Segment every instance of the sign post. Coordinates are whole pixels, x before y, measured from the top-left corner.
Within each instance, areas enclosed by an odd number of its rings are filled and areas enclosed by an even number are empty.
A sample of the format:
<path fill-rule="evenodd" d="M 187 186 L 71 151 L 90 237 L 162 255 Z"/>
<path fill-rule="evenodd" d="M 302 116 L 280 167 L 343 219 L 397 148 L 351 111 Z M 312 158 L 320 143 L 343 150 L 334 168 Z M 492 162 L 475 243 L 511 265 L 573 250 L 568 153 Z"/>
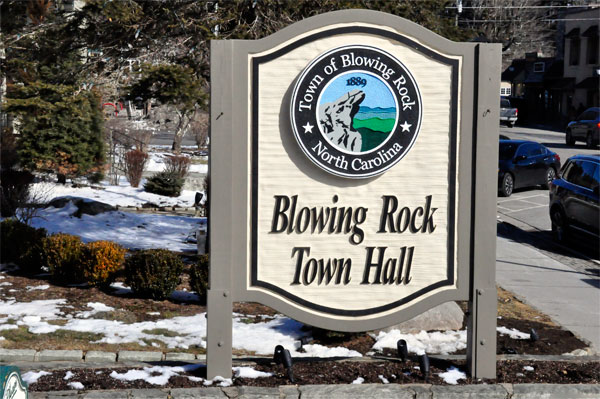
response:
<path fill-rule="evenodd" d="M 468 363 L 472 375 L 479 378 L 495 378 L 496 291 L 495 286 L 495 208 L 497 155 L 500 48 L 497 44 L 454 43 L 402 18 L 378 12 L 353 10 L 335 12 L 309 18 L 258 41 L 213 41 L 211 45 L 210 288 L 208 292 L 207 377 L 231 375 L 232 301 L 251 301 L 265 304 L 303 323 L 339 331 L 366 331 L 398 324 L 446 301 L 469 300 Z"/>

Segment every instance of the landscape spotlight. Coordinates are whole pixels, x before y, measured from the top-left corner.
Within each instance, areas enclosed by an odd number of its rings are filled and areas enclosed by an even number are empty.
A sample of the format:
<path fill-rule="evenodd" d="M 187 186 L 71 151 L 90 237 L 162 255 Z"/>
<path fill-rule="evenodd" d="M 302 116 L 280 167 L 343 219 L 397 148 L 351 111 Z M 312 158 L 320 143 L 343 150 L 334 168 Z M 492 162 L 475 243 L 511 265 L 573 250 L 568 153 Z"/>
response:
<path fill-rule="evenodd" d="M 404 362 L 405 362 L 408 357 L 408 350 L 406 341 L 403 339 L 401 339 L 397 341 L 397 357 L 399 357 L 403 363 Z"/>

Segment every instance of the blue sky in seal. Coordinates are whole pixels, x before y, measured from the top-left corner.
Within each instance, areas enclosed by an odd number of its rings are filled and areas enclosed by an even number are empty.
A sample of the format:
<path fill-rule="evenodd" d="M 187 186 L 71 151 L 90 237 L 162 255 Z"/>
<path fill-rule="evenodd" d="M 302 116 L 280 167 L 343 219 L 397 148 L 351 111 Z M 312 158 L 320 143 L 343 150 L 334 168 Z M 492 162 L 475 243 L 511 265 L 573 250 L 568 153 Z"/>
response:
<path fill-rule="evenodd" d="M 382 82 L 379 78 L 367 73 L 361 72 L 351 72 L 339 76 L 329 83 L 323 92 L 320 99 L 319 106 L 323 104 L 335 101 L 340 98 L 343 94 L 356 89 L 362 90 L 365 94 L 365 98 L 361 104 L 361 107 L 379 108 L 396 108 L 396 106 L 393 95 L 387 85 Z M 368 82 L 364 87 L 359 85 L 347 85 L 347 81 L 354 77 L 364 79 Z"/>

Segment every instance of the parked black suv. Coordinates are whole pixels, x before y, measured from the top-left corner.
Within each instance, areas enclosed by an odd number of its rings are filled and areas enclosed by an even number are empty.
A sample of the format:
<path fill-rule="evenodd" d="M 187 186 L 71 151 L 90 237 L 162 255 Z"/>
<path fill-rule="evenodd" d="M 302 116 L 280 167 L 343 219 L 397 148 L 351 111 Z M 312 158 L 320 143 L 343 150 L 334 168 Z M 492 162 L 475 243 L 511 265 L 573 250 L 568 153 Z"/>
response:
<path fill-rule="evenodd" d="M 567 127 L 566 132 L 565 141 L 567 145 L 572 146 L 578 141 L 585 141 L 587 148 L 593 148 L 599 143 L 600 127 L 600 108 L 594 107 L 586 110 L 575 120 L 570 122 Z"/>
<path fill-rule="evenodd" d="M 567 160 L 560 173 L 560 177 L 554 180 L 550 187 L 550 214 L 553 234 L 558 241 L 563 241 L 571 234 L 580 232 L 599 238 L 600 207 L 599 198 L 600 176 L 600 155 L 576 155 Z"/>

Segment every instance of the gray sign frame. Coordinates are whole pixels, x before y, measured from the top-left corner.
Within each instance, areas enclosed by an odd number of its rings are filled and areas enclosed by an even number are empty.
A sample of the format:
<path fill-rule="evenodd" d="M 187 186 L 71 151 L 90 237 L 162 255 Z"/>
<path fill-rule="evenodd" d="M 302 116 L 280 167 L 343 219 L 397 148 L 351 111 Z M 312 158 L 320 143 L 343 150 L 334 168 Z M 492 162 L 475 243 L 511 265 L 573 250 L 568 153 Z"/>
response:
<path fill-rule="evenodd" d="M 333 330 L 362 331 L 385 327 L 410 319 L 435 306 L 448 301 L 469 300 L 467 362 L 472 376 L 479 378 L 495 378 L 496 336 L 495 242 L 496 236 L 496 173 L 498 154 L 498 103 L 501 53 L 499 44 L 463 43 L 452 42 L 410 21 L 380 12 L 361 10 L 348 10 L 324 14 L 303 20 L 263 39 L 254 41 L 236 40 L 211 42 L 211 91 L 210 160 L 209 169 L 211 182 L 209 203 L 211 269 L 207 303 L 207 377 L 230 376 L 232 361 L 232 301 L 249 301 L 262 303 L 304 323 Z M 255 220 L 248 205 L 252 202 L 253 178 L 258 178 L 252 171 L 253 143 L 247 136 L 257 122 L 257 115 L 252 113 L 248 103 L 259 99 L 252 97 L 248 60 L 249 55 L 265 52 L 296 38 L 300 41 L 310 40 L 306 32 L 337 25 L 337 29 L 358 32 L 362 29 L 357 23 L 377 25 L 381 30 L 371 29 L 367 34 L 395 35 L 389 39 L 399 40 L 433 59 L 437 51 L 450 56 L 462 56 L 461 87 L 454 87 L 461 110 L 455 108 L 451 125 L 460 141 L 455 150 L 461 161 L 456 170 L 456 175 L 461 187 L 456 214 L 457 266 L 458 271 L 457 288 L 439 293 L 420 300 L 403 310 L 370 320 L 340 320 L 305 311 L 275 297 L 246 289 L 248 274 L 247 266 L 255 253 L 255 240 L 245 226 L 238 228 L 238 221 Z M 289 120 L 288 111 L 274 110 L 281 113 L 282 120 Z M 253 73 L 260 65 L 260 59 L 253 59 Z M 419 44 L 404 36 L 418 38 Z M 384 27 L 391 28 L 399 33 L 392 33 Z"/>

